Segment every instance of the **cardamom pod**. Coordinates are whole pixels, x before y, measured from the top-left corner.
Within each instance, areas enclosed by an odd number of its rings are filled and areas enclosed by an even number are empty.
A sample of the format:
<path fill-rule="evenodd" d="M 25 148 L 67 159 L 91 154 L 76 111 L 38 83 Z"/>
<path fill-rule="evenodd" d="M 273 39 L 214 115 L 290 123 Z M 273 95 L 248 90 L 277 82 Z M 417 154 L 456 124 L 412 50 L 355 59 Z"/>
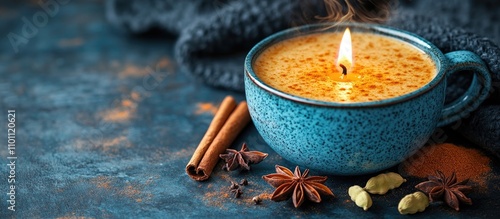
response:
<path fill-rule="evenodd" d="M 416 193 L 409 194 L 402 198 L 398 205 L 398 211 L 402 214 L 415 214 L 415 213 L 424 211 L 429 204 L 429 200 L 427 196 L 424 193 L 420 192 L 414 192 Z"/>
<path fill-rule="evenodd" d="M 355 186 L 351 186 L 348 190 L 348 193 L 351 198 L 351 200 L 355 202 L 356 205 L 362 208 L 366 211 L 367 210 L 372 206 L 372 200 L 370 196 L 364 189 L 357 185 L 353 185 Z"/>
<path fill-rule="evenodd" d="M 383 194 L 387 193 L 388 190 L 393 189 L 398 187 L 404 182 L 406 182 L 406 180 L 402 178 L 399 174 L 393 172 L 389 172 L 387 173 L 383 173 L 369 179 L 366 184 L 364 188 L 366 191 L 372 194 Z"/>

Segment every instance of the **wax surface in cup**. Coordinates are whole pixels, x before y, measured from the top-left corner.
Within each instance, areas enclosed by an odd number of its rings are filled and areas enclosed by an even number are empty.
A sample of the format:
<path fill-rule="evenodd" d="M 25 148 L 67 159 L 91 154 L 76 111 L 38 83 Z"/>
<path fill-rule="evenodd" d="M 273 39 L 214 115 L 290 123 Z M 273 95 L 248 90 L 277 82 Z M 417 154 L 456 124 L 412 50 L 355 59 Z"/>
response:
<path fill-rule="evenodd" d="M 257 77 L 270 86 L 289 94 L 322 101 L 347 103 L 352 102 L 367 102 L 397 97 L 414 91 L 429 83 L 435 76 L 437 71 L 434 63 L 430 57 L 422 51 L 412 45 L 396 39 L 371 33 L 352 33 L 353 57 L 354 63 L 347 76 L 356 76 L 357 80 L 341 80 L 342 69 L 336 65 L 338 50 L 342 35 L 339 31 L 334 33 L 322 33 L 296 37 L 272 45 L 260 54 L 255 61 L 253 67 Z"/>

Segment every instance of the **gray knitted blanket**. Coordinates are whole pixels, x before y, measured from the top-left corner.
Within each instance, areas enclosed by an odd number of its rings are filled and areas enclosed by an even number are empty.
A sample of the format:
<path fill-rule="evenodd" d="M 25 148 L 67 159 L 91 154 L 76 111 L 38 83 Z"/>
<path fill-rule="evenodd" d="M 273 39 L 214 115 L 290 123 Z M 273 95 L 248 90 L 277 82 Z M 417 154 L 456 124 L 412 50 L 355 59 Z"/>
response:
<path fill-rule="evenodd" d="M 248 50 L 259 41 L 265 37 L 280 30 L 307 23 L 317 22 L 314 15 L 326 15 L 321 0 L 220 0 L 216 1 L 206 0 L 176 1 L 172 0 L 107 0 L 107 18 L 114 25 L 132 33 L 142 33 L 154 29 L 159 29 L 177 37 L 175 50 L 178 61 L 187 73 L 211 86 L 233 90 L 243 91 L 243 60 Z M 429 40 L 444 52 L 459 50 L 469 50 L 479 55 L 489 67 L 494 87 L 489 99 L 467 118 L 451 127 L 476 144 L 500 157 L 500 46 L 500 6 L 493 0 L 460 0 L 438 1 L 428 0 L 412 1 L 408 0 L 399 2 L 392 18 L 388 21 L 388 25 L 413 32 Z M 464 75 L 448 79 L 449 88 L 447 99 L 452 100 L 459 96 L 470 83 L 470 77 Z"/>

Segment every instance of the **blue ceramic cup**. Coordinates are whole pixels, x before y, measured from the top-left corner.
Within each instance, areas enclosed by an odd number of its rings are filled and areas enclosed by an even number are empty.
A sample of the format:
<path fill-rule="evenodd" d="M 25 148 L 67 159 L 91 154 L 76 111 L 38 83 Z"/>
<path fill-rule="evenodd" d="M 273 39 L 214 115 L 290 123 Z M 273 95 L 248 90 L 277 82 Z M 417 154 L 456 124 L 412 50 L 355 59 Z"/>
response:
<path fill-rule="evenodd" d="M 330 24 L 308 25 L 286 30 L 270 36 L 259 43 L 248 53 L 245 62 L 245 87 L 246 97 L 251 117 L 258 131 L 266 142 L 282 157 L 301 166 L 336 175 L 356 175 L 376 172 L 395 165 L 414 153 L 425 144 L 436 127 L 449 124 L 472 112 L 487 97 L 491 84 L 491 80 L 488 69 L 481 59 L 474 53 L 467 51 L 457 51 L 444 54 L 435 46 L 421 37 L 411 33 L 379 25 L 351 23 L 338 25 L 334 27 Z M 423 51 L 431 57 L 437 68 L 437 73 L 434 79 L 426 85 L 410 93 L 392 98 L 369 102 L 345 103 L 328 102 L 309 99 L 282 92 L 268 85 L 258 78 L 253 68 L 253 63 L 262 51 L 277 42 L 297 36 L 314 33 L 344 31 L 347 26 L 354 32 L 368 32 L 382 35 L 404 41 Z M 466 71 L 474 74 L 471 85 L 462 97 L 445 105 L 446 77 L 459 71 Z"/>

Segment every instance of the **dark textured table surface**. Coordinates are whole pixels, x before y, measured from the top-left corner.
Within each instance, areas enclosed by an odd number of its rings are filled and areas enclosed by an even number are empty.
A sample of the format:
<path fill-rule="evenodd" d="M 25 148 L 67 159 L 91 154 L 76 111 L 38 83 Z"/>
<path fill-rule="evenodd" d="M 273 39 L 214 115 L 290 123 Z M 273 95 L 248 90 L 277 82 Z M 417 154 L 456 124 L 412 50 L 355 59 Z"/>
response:
<path fill-rule="evenodd" d="M 269 157 L 248 172 L 224 172 L 219 163 L 209 181 L 200 183 L 192 180 L 185 174 L 184 168 L 209 124 L 218 103 L 227 95 L 233 95 L 239 100 L 243 100 L 245 95 L 207 87 L 188 76 L 176 65 L 172 50 L 175 38 L 157 35 L 129 36 L 111 28 L 105 21 L 102 1 L 74 1 L 59 5 L 57 13 L 43 16 L 43 11 L 37 3 L 0 3 L 0 109 L 0 201 L 0 218 L 102 218 L 233 217 L 303 217 L 310 218 L 337 217 L 398 217 L 397 204 L 404 195 L 415 191 L 413 186 L 422 180 L 409 177 L 407 183 L 383 196 L 373 196 L 374 205 L 366 213 L 348 200 L 347 187 L 356 184 L 362 185 L 373 175 L 350 177 L 330 176 L 326 184 L 336 194 L 336 198 L 327 198 L 320 204 L 308 204 L 296 210 L 291 202 L 275 202 L 266 199 L 261 205 L 255 205 L 250 201 L 253 196 L 265 193 L 272 193 L 273 189 L 261 179 L 262 175 L 274 172 L 274 165 L 278 164 L 293 168 L 293 164 L 282 159 L 261 138 L 253 125 L 249 125 L 231 146 L 239 149 L 242 142 L 247 142 L 251 149 L 269 153 Z M 499 214 L 499 161 L 491 158 L 492 171 L 486 190 L 472 193 L 474 205 L 463 207 L 459 213 L 442 205 L 434 204 L 418 216 L 431 218 L 442 217 L 466 217 L 489 218 Z M 15 212 L 8 210 L 9 174 L 7 140 L 7 110 L 15 110 L 16 120 Z M 240 199 L 232 198 L 229 192 L 230 181 L 239 181 L 245 177 L 250 182 Z M 449 132 L 447 141 L 469 146 L 474 146 Z"/>

